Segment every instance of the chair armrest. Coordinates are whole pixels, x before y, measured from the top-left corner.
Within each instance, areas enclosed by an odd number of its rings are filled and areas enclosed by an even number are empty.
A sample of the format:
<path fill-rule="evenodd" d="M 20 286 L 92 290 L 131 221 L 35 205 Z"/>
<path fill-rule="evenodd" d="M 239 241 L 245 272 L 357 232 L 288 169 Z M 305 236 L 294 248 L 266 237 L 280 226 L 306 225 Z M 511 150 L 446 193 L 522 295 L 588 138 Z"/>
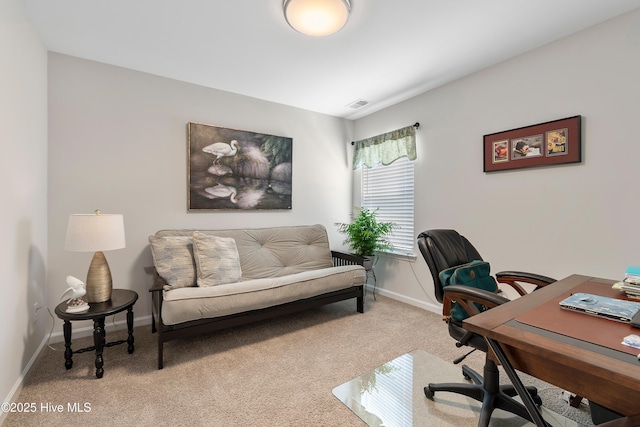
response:
<path fill-rule="evenodd" d="M 163 290 L 165 285 L 167 285 L 167 282 L 160 276 L 158 274 L 155 270 L 154 273 L 154 277 L 153 275 L 154 280 L 153 284 L 149 290 L 149 292 L 158 292 Z"/>
<path fill-rule="evenodd" d="M 163 321 L 161 317 L 163 301 L 163 292 L 164 286 L 168 284 L 154 269 L 153 276 L 154 281 L 149 290 L 151 294 L 152 312 L 151 311 L 152 319 L 152 333 L 156 333 L 159 329 L 161 334 L 164 327 Z"/>
<path fill-rule="evenodd" d="M 331 252 L 333 260 L 334 266 L 355 265 L 364 265 L 364 258 L 356 255 L 332 250 Z"/>
<path fill-rule="evenodd" d="M 521 296 L 527 293 L 522 286 L 516 282 L 520 282 L 532 284 L 536 286 L 535 290 L 557 281 L 555 279 L 541 275 L 532 273 L 516 271 L 503 271 L 495 274 L 496 279 L 499 283 L 503 283 L 508 285 L 515 289 Z"/>
<path fill-rule="evenodd" d="M 444 288 L 444 295 L 446 300 L 454 301 L 462 306 L 464 310 L 472 316 L 481 313 L 475 303 L 479 304 L 489 309 L 510 301 L 510 300 L 494 293 L 485 290 L 462 285 L 449 285 Z"/>

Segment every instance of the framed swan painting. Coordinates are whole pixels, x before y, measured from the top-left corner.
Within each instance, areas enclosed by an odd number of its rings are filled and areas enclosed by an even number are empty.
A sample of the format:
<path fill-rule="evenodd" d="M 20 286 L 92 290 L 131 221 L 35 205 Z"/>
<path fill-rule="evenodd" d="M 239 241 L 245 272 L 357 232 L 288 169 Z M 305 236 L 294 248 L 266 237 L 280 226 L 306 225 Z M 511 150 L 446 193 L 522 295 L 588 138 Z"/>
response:
<path fill-rule="evenodd" d="M 275 210 L 292 208 L 292 138 L 232 129 L 197 123 L 188 122 L 188 211 L 236 210 Z"/>

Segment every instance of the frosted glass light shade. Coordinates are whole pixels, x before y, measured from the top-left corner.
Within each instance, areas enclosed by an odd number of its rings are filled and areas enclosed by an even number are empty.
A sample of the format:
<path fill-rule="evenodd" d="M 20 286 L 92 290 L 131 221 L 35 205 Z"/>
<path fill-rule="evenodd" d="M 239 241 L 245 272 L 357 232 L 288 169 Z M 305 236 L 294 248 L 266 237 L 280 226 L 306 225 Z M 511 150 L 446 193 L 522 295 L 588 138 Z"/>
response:
<path fill-rule="evenodd" d="M 126 246 L 123 215 L 117 214 L 75 214 L 69 216 L 65 246 L 65 250 L 71 251 L 86 252 L 106 251 L 124 248 Z"/>
<path fill-rule="evenodd" d="M 340 30 L 347 22 L 351 8 L 349 0 L 284 0 L 283 7 L 286 20 L 292 28 L 301 33 L 312 36 L 324 36 L 332 34 Z"/>

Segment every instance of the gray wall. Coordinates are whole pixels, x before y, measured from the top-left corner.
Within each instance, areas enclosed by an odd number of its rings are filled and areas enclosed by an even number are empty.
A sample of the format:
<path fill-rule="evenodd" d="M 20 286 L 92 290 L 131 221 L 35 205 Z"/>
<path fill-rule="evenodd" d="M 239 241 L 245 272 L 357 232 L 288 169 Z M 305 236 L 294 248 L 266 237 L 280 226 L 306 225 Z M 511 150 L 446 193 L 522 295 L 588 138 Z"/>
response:
<path fill-rule="evenodd" d="M 63 251 L 68 215 L 91 212 L 95 209 L 124 214 L 128 247 L 107 253 L 116 286 L 135 290 L 140 294 L 135 316 L 144 320 L 149 313 L 148 287 L 152 281 L 143 269 L 152 264 L 146 236 L 161 228 L 216 228 L 321 223 L 328 227 L 332 245 L 339 248 L 342 240 L 331 224 L 348 220 L 352 202 L 349 142 L 420 121 L 416 184 L 416 231 L 439 227 L 456 228 L 471 239 L 496 271 L 503 269 L 531 270 L 561 278 L 574 272 L 612 278 L 621 277 L 626 266 L 638 263 L 636 216 L 640 206 L 634 185 L 637 181 L 635 160 L 640 157 L 635 125 L 640 91 L 636 76 L 640 65 L 640 10 L 631 13 L 354 122 L 53 53 L 47 55 L 18 0 L 0 1 L 1 92 L 0 103 L 0 140 L 2 144 L 3 238 L 0 248 L 1 271 L 5 292 L 0 300 L 0 321 L 7 326 L 0 334 L 0 395 L 11 398 L 31 360 L 46 341 L 51 320 L 41 308 L 36 316 L 34 304 L 53 309 L 65 287 L 64 278 L 68 273 L 84 278 L 92 255 Z M 294 140 L 293 210 L 285 212 L 186 213 L 186 123 L 190 121 L 290 137 Z M 584 161 L 578 165 L 488 174 L 482 172 L 482 135 L 569 116 L 583 115 Z M 412 262 L 391 258 L 382 260 L 378 273 L 382 293 L 435 311 L 432 284 L 422 259 Z"/>
<path fill-rule="evenodd" d="M 334 222 L 348 220 L 352 207 L 350 157 L 352 123 L 341 119 L 126 69 L 54 53 L 49 53 L 49 262 L 48 277 L 50 284 L 49 306 L 53 307 L 66 287 L 64 279 L 68 274 L 84 279 L 93 254 L 63 251 L 68 215 L 76 213 L 92 213 L 96 208 L 105 213 L 120 213 L 124 215 L 127 246 L 123 249 L 105 253 L 112 271 L 114 287 L 133 289 L 141 296 L 134 309 L 137 318 L 150 315 L 149 287 L 153 280 L 144 267 L 153 266 L 147 237 L 159 229 L 176 228 L 237 228 L 320 223 L 327 227 L 332 245 L 338 246 L 342 240 L 335 230 Z M 293 209 L 281 211 L 229 211 L 202 213 L 187 213 L 187 125 L 190 121 L 293 138 Z M 54 331 L 62 330 L 58 321 Z"/>
<path fill-rule="evenodd" d="M 45 335 L 49 317 L 46 311 L 47 297 L 46 273 L 47 259 L 47 87 L 47 54 L 27 16 L 20 0 L 2 0 L 0 4 L 0 141 L 2 148 L 0 159 L 0 189 L 3 201 L 0 210 L 0 277 L 2 292 L 0 304 L 0 399 L 19 389 L 19 379 L 33 361 Z M 4 415 L 0 411 L 0 424 Z"/>
<path fill-rule="evenodd" d="M 511 269 L 528 270 L 558 278 L 577 273 L 615 279 L 622 278 L 626 267 L 640 264 L 638 215 L 640 204 L 637 187 L 640 150 L 637 122 L 640 94 L 638 75 L 640 67 L 640 9 L 609 21 L 356 121 L 353 136 L 358 139 L 420 121 L 423 127 L 417 132 L 418 156 L 416 167 L 416 234 L 430 228 L 453 228 L 467 236 L 492 265 L 492 271 Z M 483 174 L 483 135 L 575 115 L 583 116 L 583 160 L 582 164 Z M 387 258 L 380 263 L 379 285 L 384 293 L 423 307 L 438 310 L 434 303 L 432 281 L 424 261 L 420 255 L 415 263 Z"/>

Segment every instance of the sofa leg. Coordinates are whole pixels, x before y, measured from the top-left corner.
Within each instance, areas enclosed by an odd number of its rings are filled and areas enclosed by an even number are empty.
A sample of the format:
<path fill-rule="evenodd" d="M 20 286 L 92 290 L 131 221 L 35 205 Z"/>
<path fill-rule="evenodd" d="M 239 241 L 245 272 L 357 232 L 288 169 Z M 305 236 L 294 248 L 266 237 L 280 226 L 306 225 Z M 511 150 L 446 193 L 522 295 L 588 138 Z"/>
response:
<path fill-rule="evenodd" d="M 360 313 L 364 313 L 364 297 L 362 296 L 358 296 L 357 299 L 357 311 Z"/>

